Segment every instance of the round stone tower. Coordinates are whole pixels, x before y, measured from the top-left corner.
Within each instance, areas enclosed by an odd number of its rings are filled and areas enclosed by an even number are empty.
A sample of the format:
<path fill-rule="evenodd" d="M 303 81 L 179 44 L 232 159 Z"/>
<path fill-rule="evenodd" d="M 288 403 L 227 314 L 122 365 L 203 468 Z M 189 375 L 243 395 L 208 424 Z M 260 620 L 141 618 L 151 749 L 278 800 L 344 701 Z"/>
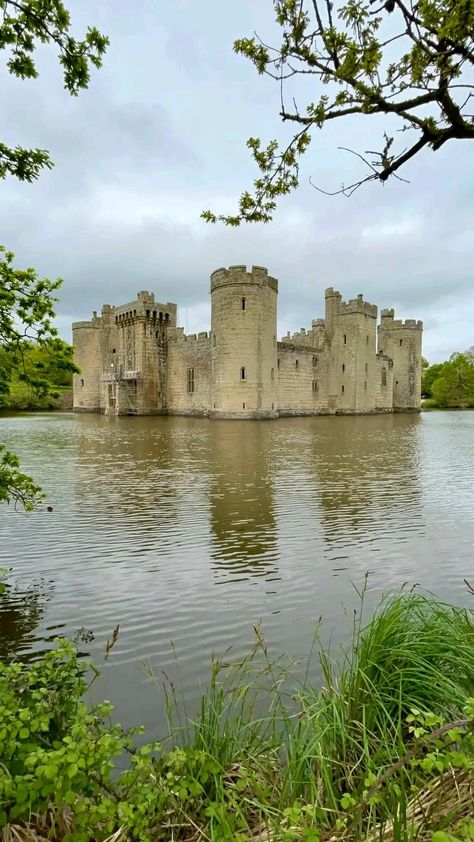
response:
<path fill-rule="evenodd" d="M 211 276 L 212 383 L 210 416 L 226 418 L 277 417 L 277 352 L 276 327 L 278 281 L 269 275 L 266 268 L 255 266 L 248 273 L 246 266 L 239 265 L 216 270 Z"/>

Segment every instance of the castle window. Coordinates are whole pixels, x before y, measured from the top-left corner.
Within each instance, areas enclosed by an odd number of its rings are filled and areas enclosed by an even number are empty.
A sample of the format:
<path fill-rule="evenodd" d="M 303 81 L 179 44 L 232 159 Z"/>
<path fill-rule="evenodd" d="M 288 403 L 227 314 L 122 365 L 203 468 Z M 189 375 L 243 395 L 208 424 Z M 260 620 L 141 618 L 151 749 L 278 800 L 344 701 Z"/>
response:
<path fill-rule="evenodd" d="M 274 381 L 274 368 L 272 368 L 271 371 L 271 380 Z"/>
<path fill-rule="evenodd" d="M 246 405 L 244 401 L 242 405 L 243 409 L 247 408 L 246 407 Z"/>
<path fill-rule="evenodd" d="M 277 363 L 277 367 L 279 370 L 280 366 L 280 360 L 278 357 Z"/>
<path fill-rule="evenodd" d="M 398 379 L 395 383 L 395 386 L 398 387 L 398 381 L 399 383 Z"/>
<path fill-rule="evenodd" d="M 272 403 L 272 410 L 274 410 L 274 403 Z"/>
<path fill-rule="evenodd" d="M 345 370 L 345 365 L 343 362 L 342 367 L 342 371 L 344 374 Z"/>
<path fill-rule="evenodd" d="M 365 372 L 368 373 L 368 364 L 366 361 L 365 366 Z"/>
<path fill-rule="evenodd" d="M 217 338 L 214 332 L 213 335 L 213 346 L 216 347 L 217 343 Z"/>
<path fill-rule="evenodd" d="M 366 339 L 366 343 L 368 346 L 369 342 L 369 337 L 367 334 Z"/>
<path fill-rule="evenodd" d="M 318 358 L 317 356 L 313 356 L 312 361 L 313 366 L 316 366 L 318 362 Z"/>
<path fill-rule="evenodd" d="M 246 371 L 245 367 L 241 367 L 240 372 L 240 378 L 242 381 L 246 380 Z"/>
<path fill-rule="evenodd" d="M 382 387 L 386 387 L 387 383 L 386 373 L 386 369 L 384 366 L 382 369 L 381 379 L 381 383 Z"/>
<path fill-rule="evenodd" d="M 367 391 L 367 381 L 365 381 L 364 384 L 364 390 Z"/>
<path fill-rule="evenodd" d="M 295 362 L 295 367 L 298 368 L 299 366 L 299 362 L 297 359 Z"/>
<path fill-rule="evenodd" d="M 347 342 L 347 337 L 344 333 L 343 338 L 343 343 L 346 344 Z"/>
<path fill-rule="evenodd" d="M 244 296 L 241 300 L 241 309 L 244 310 L 246 309 L 246 300 Z"/>
<path fill-rule="evenodd" d="M 188 393 L 194 393 L 195 382 L 194 379 L 194 368 L 189 368 L 187 372 L 187 389 Z"/>
<path fill-rule="evenodd" d="M 81 378 L 81 387 L 84 387 L 84 379 Z"/>
<path fill-rule="evenodd" d="M 342 385 L 342 389 L 341 390 L 342 394 L 344 394 L 344 385 Z"/>
<path fill-rule="evenodd" d="M 314 396 L 318 391 L 318 381 L 314 380 L 312 382 L 312 389 Z"/>
<path fill-rule="evenodd" d="M 112 350 L 112 354 L 115 354 L 116 353 L 116 349 L 114 347 Z"/>
<path fill-rule="evenodd" d="M 403 340 L 401 338 L 399 341 L 399 345 L 401 348 Z"/>

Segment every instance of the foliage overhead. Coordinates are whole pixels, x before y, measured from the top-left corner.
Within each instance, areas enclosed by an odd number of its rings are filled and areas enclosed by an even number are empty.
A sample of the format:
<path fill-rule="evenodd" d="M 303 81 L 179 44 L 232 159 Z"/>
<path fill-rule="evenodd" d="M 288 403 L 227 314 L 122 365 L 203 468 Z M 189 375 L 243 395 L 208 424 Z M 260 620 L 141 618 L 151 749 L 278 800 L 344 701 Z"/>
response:
<path fill-rule="evenodd" d="M 0 51 L 5 51 L 7 72 L 22 80 L 38 78 L 38 72 L 35 60 L 35 51 L 41 44 L 54 44 L 59 52 L 59 61 L 62 68 L 65 89 L 73 96 L 89 85 L 91 67 L 100 68 L 109 40 L 94 27 L 88 29 L 83 39 L 79 40 L 71 34 L 71 21 L 69 11 L 61 0 L 0 0 Z M 34 269 L 18 270 L 13 265 L 14 255 L 0 245 L 0 344 L 3 348 L 0 363 L 0 398 L 8 392 L 11 373 L 22 363 L 33 341 L 55 357 L 58 368 L 76 370 L 65 345 L 59 339 L 53 326 L 55 294 L 61 284 L 60 278 L 54 281 L 39 278 Z M 0 444 L 0 502 L 20 503 L 27 509 L 31 509 L 41 498 L 40 488 L 31 478 L 19 471 L 19 459 Z M 30 182 L 37 178 L 43 168 L 50 168 L 53 164 L 46 149 L 26 149 L 19 146 L 12 148 L 0 141 L 0 179 L 12 175 L 22 181 Z M 21 378 L 40 393 L 46 394 L 51 386 L 40 364 L 28 369 L 23 365 Z"/>
<path fill-rule="evenodd" d="M 88 29 L 82 41 L 77 39 L 70 32 L 71 21 L 69 12 L 61 0 L 0 0 L 0 9 L 2 16 L 0 23 L 0 50 L 6 51 L 6 66 L 9 73 L 21 79 L 37 79 L 38 73 L 34 54 L 38 45 L 52 43 L 57 47 L 63 72 L 64 86 L 71 95 L 76 95 L 89 84 L 91 65 L 99 69 L 109 40 L 94 27 Z M 12 175 L 23 181 L 34 181 L 44 167 L 51 168 L 53 164 L 46 149 L 26 149 L 19 146 L 12 148 L 0 142 L 0 178 Z"/>
<path fill-rule="evenodd" d="M 236 40 L 233 50 L 251 60 L 259 74 L 269 75 L 280 87 L 280 118 L 293 126 L 291 139 L 285 147 L 273 140 L 264 147 L 260 138 L 250 137 L 247 144 L 260 171 L 252 192 L 246 191 L 240 197 L 238 212 L 230 216 L 204 211 L 202 217 L 207 221 L 236 226 L 243 222 L 270 222 L 278 198 L 298 187 L 300 159 L 311 143 L 313 130 L 323 128 L 328 122 L 357 115 L 385 115 L 387 126 L 378 151 L 345 150 L 358 155 L 367 173 L 354 183 L 342 186 L 331 192 L 349 195 L 365 182 L 376 181 L 384 183 L 392 176 L 404 180 L 399 173 L 407 162 L 426 148 L 438 150 L 450 140 L 474 139 L 473 97 L 474 37 L 474 5 L 471 0 L 341 0 L 336 5 L 330 0 L 273 0 L 276 21 L 281 30 L 281 42 L 275 46 L 268 45 L 257 35 Z M 305 93 L 299 101 L 296 83 L 304 80 Z"/>

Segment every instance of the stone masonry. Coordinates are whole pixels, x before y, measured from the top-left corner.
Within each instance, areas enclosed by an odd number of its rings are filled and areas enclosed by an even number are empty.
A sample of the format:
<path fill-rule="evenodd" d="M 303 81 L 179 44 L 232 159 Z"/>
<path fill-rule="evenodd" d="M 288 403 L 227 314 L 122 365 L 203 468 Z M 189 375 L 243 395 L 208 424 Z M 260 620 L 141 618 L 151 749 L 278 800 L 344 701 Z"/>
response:
<path fill-rule="evenodd" d="M 313 320 L 310 327 L 276 341 L 278 282 L 263 267 L 254 266 L 250 271 L 240 265 L 216 270 L 211 276 L 211 331 L 188 336 L 177 324 L 177 305 L 158 303 L 152 293 L 140 291 L 136 300 L 121 306 L 103 305 L 100 317 L 95 311 L 91 321 L 73 323 L 75 359 L 82 372 L 74 376 L 74 410 L 119 415 L 198 415 L 213 418 L 273 418 L 284 416 L 419 411 L 421 406 L 421 365 L 422 321 L 394 319 L 394 310 L 383 310 L 377 327 L 377 307 L 364 301 L 362 296 L 344 303 L 340 293 L 330 288 L 325 292 L 325 318 Z"/>

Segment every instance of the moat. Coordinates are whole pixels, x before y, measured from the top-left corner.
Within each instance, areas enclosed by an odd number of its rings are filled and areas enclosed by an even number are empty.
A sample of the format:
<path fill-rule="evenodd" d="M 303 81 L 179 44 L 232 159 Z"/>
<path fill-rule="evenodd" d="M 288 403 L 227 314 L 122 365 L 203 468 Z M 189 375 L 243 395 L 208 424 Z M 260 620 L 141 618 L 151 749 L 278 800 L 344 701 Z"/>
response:
<path fill-rule="evenodd" d="M 73 635 L 79 628 L 92 629 L 96 640 L 80 644 L 100 660 L 107 636 L 119 622 L 120 637 L 102 677 L 100 692 L 116 702 L 120 718 L 126 722 L 155 722 L 161 706 L 161 670 L 177 681 L 191 707 L 208 675 L 210 655 L 232 646 L 231 658 L 243 654 L 252 639 L 252 625 L 260 619 L 271 649 L 297 657 L 309 651 L 314 623 L 322 615 L 338 641 L 347 637 L 363 576 L 369 570 L 369 605 L 392 587 L 417 582 L 446 599 L 468 604 L 470 599 L 462 579 L 474 580 L 474 413 L 447 412 L 409 415 L 283 419 L 276 421 L 215 421 L 166 417 L 120 418 L 91 415 L 49 414 L 0 418 L 0 438 L 21 455 L 24 465 L 50 493 L 46 503 L 54 508 L 27 515 L 2 507 L 0 567 L 12 567 L 11 582 L 16 586 L 0 604 L 0 656 L 41 651 L 58 634 Z M 142 668 L 155 670 L 158 686 L 151 685 Z"/>

